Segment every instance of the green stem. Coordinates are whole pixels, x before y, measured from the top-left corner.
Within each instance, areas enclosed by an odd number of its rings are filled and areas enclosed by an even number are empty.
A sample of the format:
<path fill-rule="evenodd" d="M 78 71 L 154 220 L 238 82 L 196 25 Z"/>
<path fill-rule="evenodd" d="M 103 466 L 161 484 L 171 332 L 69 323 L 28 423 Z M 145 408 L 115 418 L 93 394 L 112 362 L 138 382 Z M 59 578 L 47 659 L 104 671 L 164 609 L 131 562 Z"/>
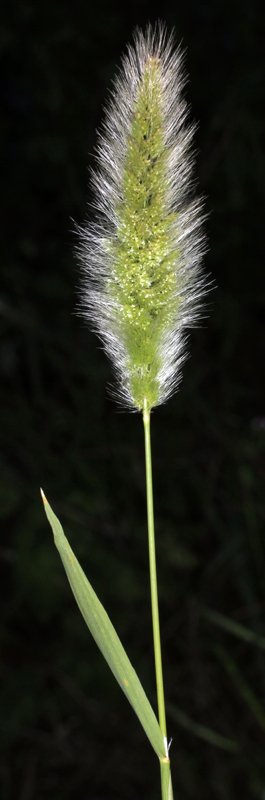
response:
<path fill-rule="evenodd" d="M 173 797 L 172 783 L 171 779 L 170 762 L 169 758 L 165 758 L 164 760 L 160 759 L 161 779 L 162 800 L 174 800 Z"/>
<path fill-rule="evenodd" d="M 170 762 L 168 756 L 166 719 L 165 707 L 163 675 L 160 630 L 158 596 L 155 540 L 154 516 L 153 493 L 152 468 L 151 442 L 150 433 L 150 410 L 145 399 L 143 414 L 145 445 L 146 487 L 147 509 L 148 537 L 151 600 L 153 633 L 155 668 L 159 723 L 163 735 L 165 746 L 165 758 L 160 759 L 162 796 L 163 800 L 173 800 L 172 788 L 170 770 Z"/>

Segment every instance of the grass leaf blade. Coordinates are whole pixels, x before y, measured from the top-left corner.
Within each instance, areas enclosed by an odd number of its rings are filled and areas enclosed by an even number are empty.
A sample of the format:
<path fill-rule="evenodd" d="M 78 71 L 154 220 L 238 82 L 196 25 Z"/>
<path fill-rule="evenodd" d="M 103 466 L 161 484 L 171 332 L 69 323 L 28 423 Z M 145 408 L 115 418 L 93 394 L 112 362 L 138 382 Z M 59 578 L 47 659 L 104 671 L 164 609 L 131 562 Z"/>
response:
<path fill-rule="evenodd" d="M 257 633 L 249 628 L 222 614 L 206 607 L 202 609 L 203 616 L 211 622 L 228 632 L 250 644 L 256 645 L 265 651 L 265 637 L 261 634 Z"/>
<path fill-rule="evenodd" d="M 106 612 L 85 575 L 70 546 L 58 519 L 52 510 L 44 494 L 41 490 L 46 515 L 53 531 L 55 544 L 58 550 L 74 595 L 82 615 L 93 637 L 125 695 L 132 706 L 152 746 L 159 758 L 165 757 L 165 751 L 162 733 L 158 721 L 136 673 Z"/>

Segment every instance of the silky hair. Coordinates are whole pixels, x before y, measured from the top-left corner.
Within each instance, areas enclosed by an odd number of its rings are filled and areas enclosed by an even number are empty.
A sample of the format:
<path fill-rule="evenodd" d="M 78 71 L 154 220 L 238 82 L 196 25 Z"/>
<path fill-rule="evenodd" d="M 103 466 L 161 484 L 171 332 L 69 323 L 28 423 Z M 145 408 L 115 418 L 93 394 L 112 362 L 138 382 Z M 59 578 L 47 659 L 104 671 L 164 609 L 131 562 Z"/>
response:
<path fill-rule="evenodd" d="M 183 67 L 183 53 L 180 47 L 175 48 L 173 34 L 168 36 L 164 27 L 160 25 L 135 32 L 134 44 L 128 47 L 114 85 L 97 145 L 96 166 L 92 175 L 94 217 L 78 229 L 79 241 L 77 252 L 81 267 L 78 310 L 97 333 L 114 365 L 116 373 L 116 394 L 119 401 L 134 410 L 150 409 L 164 402 L 179 385 L 182 364 L 187 354 L 187 330 L 197 322 L 201 315 L 201 304 L 208 285 L 201 267 L 205 247 L 203 202 L 194 192 L 192 143 L 196 126 L 187 121 L 188 109 L 183 93 L 186 78 Z"/>

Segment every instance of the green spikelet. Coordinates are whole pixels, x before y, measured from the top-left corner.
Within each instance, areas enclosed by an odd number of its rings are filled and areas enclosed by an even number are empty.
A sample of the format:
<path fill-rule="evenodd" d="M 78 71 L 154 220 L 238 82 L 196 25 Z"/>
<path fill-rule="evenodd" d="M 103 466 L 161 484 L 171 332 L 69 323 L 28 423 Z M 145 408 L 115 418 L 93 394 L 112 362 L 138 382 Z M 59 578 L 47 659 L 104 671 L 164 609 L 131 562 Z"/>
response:
<path fill-rule="evenodd" d="M 122 199 L 117 207 L 117 239 L 113 246 L 113 266 L 108 288 L 110 294 L 118 300 L 121 314 L 120 321 L 121 333 L 128 356 L 129 389 L 136 407 L 142 410 L 145 400 L 148 408 L 156 405 L 159 399 L 158 373 L 161 367 L 160 341 L 165 328 L 171 325 L 176 309 L 176 278 L 175 263 L 177 256 L 177 249 L 172 241 L 172 223 L 176 221 L 176 213 L 168 214 L 166 204 L 167 151 L 164 144 L 160 65 L 158 59 L 150 57 L 146 64 L 139 89 L 132 122 L 124 168 Z"/>

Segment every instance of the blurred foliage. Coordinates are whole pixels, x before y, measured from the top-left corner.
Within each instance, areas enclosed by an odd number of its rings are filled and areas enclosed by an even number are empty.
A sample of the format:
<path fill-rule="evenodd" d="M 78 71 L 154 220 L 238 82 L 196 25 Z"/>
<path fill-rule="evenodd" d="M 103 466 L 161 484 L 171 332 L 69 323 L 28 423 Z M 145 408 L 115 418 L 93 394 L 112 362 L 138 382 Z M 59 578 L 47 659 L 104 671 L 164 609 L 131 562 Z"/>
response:
<path fill-rule="evenodd" d="M 264 540 L 265 418 L 263 385 L 264 317 L 264 155 L 260 109 L 264 83 L 263 39 L 258 0 L 244 7 L 236 0 L 151 4 L 142 0 L 126 5 L 126 18 L 118 2 L 89 4 L 81 0 L 71 3 L 23 1 L 3 4 L 0 34 L 2 122 L 1 353 L 1 473 L 0 490 L 2 594 L 1 655 L 2 710 L 0 787 L 2 800 L 106 800 L 159 798 L 159 773 L 148 743 L 91 639 L 75 606 L 45 520 L 39 497 L 39 485 L 43 485 L 89 578 L 109 612 L 150 697 L 155 705 L 146 536 L 143 447 L 140 417 L 119 412 L 105 390 L 112 376 L 100 344 L 73 312 L 76 301 L 77 269 L 73 253 L 75 241 L 73 219 L 82 223 L 88 198 L 87 179 L 103 104 L 121 54 L 134 26 L 162 16 L 187 47 L 188 97 L 195 118 L 201 120 L 197 135 L 199 181 L 207 200 L 209 251 L 205 264 L 218 286 L 209 299 L 208 320 L 191 336 L 191 357 L 185 367 L 181 392 L 153 417 L 153 437 L 159 572 L 166 689 L 175 793 L 182 800 L 252 800 L 265 797 L 265 651 L 265 563 Z"/>

